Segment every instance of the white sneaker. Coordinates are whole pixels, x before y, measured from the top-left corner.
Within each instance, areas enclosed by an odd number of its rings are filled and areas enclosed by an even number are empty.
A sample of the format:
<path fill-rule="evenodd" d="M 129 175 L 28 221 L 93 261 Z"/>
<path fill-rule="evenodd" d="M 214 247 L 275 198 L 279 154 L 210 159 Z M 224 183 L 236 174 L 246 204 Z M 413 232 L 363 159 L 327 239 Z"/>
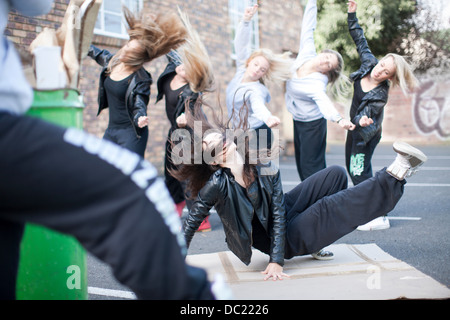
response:
<path fill-rule="evenodd" d="M 361 231 L 365 231 L 382 230 L 390 228 L 390 225 L 389 220 L 386 216 L 382 216 L 382 217 L 375 218 L 375 219 L 363 225 L 357 227 L 357 230 Z"/>
<path fill-rule="evenodd" d="M 393 144 L 393 148 L 396 153 L 397 151 L 397 156 L 393 163 L 387 168 L 386 172 L 395 178 L 401 180 L 414 174 L 423 163 L 427 160 L 427 156 L 421 151 L 404 142 L 397 141 Z"/>
<path fill-rule="evenodd" d="M 311 255 L 314 259 L 319 260 L 330 260 L 334 259 L 334 255 L 332 252 L 328 251 L 326 251 L 322 249 L 322 250 L 319 251 L 315 253 L 312 253 Z"/>

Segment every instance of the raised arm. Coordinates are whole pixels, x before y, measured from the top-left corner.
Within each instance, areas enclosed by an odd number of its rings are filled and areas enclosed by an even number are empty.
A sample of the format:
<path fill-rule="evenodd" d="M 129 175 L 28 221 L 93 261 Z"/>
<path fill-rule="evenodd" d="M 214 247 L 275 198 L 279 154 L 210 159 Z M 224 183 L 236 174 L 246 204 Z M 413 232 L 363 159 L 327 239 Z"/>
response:
<path fill-rule="evenodd" d="M 259 5 L 255 5 L 252 7 L 247 7 L 245 10 L 242 21 L 240 22 L 235 34 L 234 44 L 235 52 L 237 56 L 237 66 L 239 67 L 245 64 L 245 61 L 249 58 L 250 54 L 249 49 L 248 51 L 248 46 L 250 42 L 251 30 L 250 22 L 254 15 L 257 11 Z"/>
<path fill-rule="evenodd" d="M 88 52 L 88 56 L 95 60 L 100 66 L 105 67 L 107 66 L 110 60 L 113 56 L 108 50 L 103 49 L 103 50 L 98 48 L 93 45 L 91 45 L 89 50 Z"/>
<path fill-rule="evenodd" d="M 364 34 L 363 30 L 359 24 L 356 15 L 356 11 L 357 5 L 355 0 L 349 0 L 347 4 L 348 6 L 348 26 L 350 34 L 356 46 L 362 64 L 367 63 L 373 63 L 374 59 L 376 60 L 370 49 Z"/>
<path fill-rule="evenodd" d="M 169 64 L 181 65 L 182 63 L 181 57 L 177 51 L 172 49 L 166 56 L 168 60 Z"/>
<path fill-rule="evenodd" d="M 316 28 L 317 22 L 317 7 L 316 0 L 309 0 L 305 8 L 303 18 L 301 32 L 300 44 L 299 51 L 299 55 L 302 51 L 309 52 L 315 53 L 314 32 Z"/>

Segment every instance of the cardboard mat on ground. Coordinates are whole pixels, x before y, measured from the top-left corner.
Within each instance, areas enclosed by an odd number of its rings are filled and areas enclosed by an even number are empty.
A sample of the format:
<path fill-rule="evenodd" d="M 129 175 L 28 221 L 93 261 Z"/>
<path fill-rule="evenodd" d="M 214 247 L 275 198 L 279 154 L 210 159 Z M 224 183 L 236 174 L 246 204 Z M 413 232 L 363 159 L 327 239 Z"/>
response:
<path fill-rule="evenodd" d="M 232 291 L 235 299 L 257 300 L 324 299 L 378 299 L 446 299 L 450 298 L 450 289 L 404 262 L 393 257 L 382 250 L 375 244 L 352 245 L 344 244 L 335 244 L 324 249 L 334 252 L 335 258 L 329 261 L 318 261 L 308 255 L 285 260 L 284 272 L 291 277 L 281 281 L 265 280 L 261 272 L 266 268 L 268 261 L 268 256 L 254 249 L 250 266 L 245 265 L 230 251 L 206 254 L 188 255 L 187 262 L 192 265 L 206 269 L 211 280 L 218 273 L 222 274 Z"/>

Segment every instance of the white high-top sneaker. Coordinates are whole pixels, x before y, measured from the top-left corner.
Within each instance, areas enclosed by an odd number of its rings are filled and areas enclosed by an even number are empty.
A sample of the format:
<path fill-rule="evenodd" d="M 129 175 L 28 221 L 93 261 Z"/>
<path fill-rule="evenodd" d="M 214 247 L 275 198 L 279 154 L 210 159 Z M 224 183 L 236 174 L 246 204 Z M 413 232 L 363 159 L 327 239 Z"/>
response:
<path fill-rule="evenodd" d="M 405 178 L 410 176 L 415 173 L 422 164 L 427 161 L 427 156 L 421 151 L 404 142 L 397 141 L 393 145 L 393 149 L 397 152 L 397 156 L 393 163 L 388 167 L 386 171 L 392 176 L 399 180 L 403 180 Z"/>
<path fill-rule="evenodd" d="M 397 141 L 393 145 L 393 149 L 397 152 L 397 156 L 393 163 L 385 171 L 398 180 L 401 180 L 414 174 L 423 163 L 427 160 L 427 156 L 421 151 L 404 142 Z M 385 216 L 381 216 L 365 224 L 358 227 L 357 229 L 361 231 L 381 230 L 390 228 L 390 224 L 388 218 Z"/>
<path fill-rule="evenodd" d="M 357 230 L 362 231 L 368 231 L 383 230 L 388 229 L 390 228 L 390 224 L 389 220 L 387 216 L 384 216 L 376 218 L 375 219 L 363 225 L 357 227 Z"/>

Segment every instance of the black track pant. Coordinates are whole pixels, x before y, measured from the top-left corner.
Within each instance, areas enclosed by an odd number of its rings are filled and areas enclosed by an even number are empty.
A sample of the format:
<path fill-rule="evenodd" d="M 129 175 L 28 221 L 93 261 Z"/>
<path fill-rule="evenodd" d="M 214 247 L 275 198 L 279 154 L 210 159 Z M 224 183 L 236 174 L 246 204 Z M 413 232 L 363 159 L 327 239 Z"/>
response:
<path fill-rule="evenodd" d="M 204 270 L 186 266 L 184 258 L 184 237 L 180 232 L 181 224 L 163 181 L 157 177 L 156 169 L 136 154 L 107 141 L 93 137 L 80 130 L 62 128 L 37 119 L 0 112 L 0 298 L 7 299 L 14 298 L 14 287 L 17 271 L 20 241 L 24 223 L 29 222 L 42 225 L 73 236 L 90 252 L 111 266 L 116 278 L 136 293 L 139 299 L 213 299 Z"/>
<path fill-rule="evenodd" d="M 347 190 L 347 175 L 344 167 L 332 166 L 313 175 L 285 194 L 285 200 L 287 219 L 287 235 L 286 258 L 313 253 L 331 244 L 357 227 L 370 221 L 377 217 L 385 215 L 392 210 L 400 199 L 403 193 L 405 181 L 399 181 L 388 174 L 384 169 L 378 172 L 371 178 Z"/>
<path fill-rule="evenodd" d="M 294 121 L 294 142 L 296 165 L 299 176 L 302 181 L 326 167 L 326 160 L 325 155 L 326 149 L 327 127 L 327 123 L 326 119 L 322 118 L 317 120 L 309 122 Z"/>
<path fill-rule="evenodd" d="M 379 133 L 372 138 L 367 144 L 362 141 L 358 136 L 359 134 L 356 132 L 348 131 L 347 136 L 345 147 L 345 159 L 347 170 L 351 178 L 354 185 L 356 185 L 368 179 L 373 176 L 372 169 L 371 160 L 376 147 L 380 141 L 381 137 L 381 133 Z M 355 139 L 356 136 L 359 139 Z"/>

